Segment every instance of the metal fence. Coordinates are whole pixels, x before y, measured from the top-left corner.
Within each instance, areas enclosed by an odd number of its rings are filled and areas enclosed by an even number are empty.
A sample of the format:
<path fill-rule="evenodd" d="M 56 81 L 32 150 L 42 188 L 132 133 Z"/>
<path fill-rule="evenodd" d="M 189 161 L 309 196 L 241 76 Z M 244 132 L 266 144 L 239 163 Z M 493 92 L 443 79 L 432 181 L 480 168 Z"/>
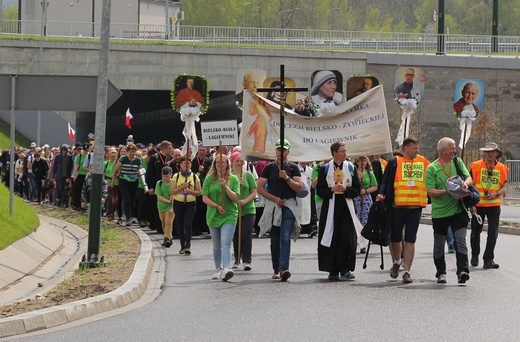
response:
<path fill-rule="evenodd" d="M 325 30 L 228 27 L 172 25 L 148 25 L 113 23 L 110 30 L 113 43 L 174 45 L 181 44 L 195 46 L 222 46 L 252 48 L 323 50 L 356 51 L 432 53 L 437 52 L 437 42 L 440 35 L 425 33 L 398 33 Z M 4 21 L 2 23 L 2 39 L 39 39 L 44 26 L 44 40 L 99 41 L 101 25 L 97 22 L 63 22 L 47 21 L 43 26 L 41 21 Z M 448 54 L 492 55 L 492 36 L 453 35 L 443 35 L 444 52 Z M 520 37 L 512 36 L 497 36 L 498 53 L 519 57 Z"/>
<path fill-rule="evenodd" d="M 504 163 L 508 166 L 509 170 L 507 185 L 507 189 L 506 198 L 511 199 L 520 199 L 520 160 L 508 160 Z"/>

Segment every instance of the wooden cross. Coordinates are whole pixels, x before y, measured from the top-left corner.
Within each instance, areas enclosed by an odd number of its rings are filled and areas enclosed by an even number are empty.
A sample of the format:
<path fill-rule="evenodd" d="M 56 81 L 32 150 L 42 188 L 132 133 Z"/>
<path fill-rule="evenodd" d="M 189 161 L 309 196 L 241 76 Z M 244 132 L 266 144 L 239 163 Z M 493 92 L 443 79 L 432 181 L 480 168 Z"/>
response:
<path fill-rule="evenodd" d="M 257 88 L 257 92 L 266 92 L 273 91 L 280 92 L 281 96 L 280 107 L 280 131 L 281 153 L 281 157 L 282 159 L 280 163 L 280 170 L 282 169 L 284 148 L 284 111 L 286 102 L 287 94 L 294 91 L 308 91 L 308 88 L 285 87 L 285 75 L 284 66 L 283 63 L 280 67 L 280 86 L 278 87 L 261 88 Z"/>

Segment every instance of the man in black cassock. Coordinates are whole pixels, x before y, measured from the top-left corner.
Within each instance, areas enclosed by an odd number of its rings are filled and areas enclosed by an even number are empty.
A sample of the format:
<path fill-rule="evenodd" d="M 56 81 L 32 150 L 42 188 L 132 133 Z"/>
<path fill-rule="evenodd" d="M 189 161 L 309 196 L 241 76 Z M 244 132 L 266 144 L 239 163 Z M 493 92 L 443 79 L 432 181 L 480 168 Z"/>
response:
<path fill-rule="evenodd" d="M 319 222 L 318 253 L 319 270 L 329 272 L 328 280 L 338 280 L 340 275 L 347 280 L 355 279 L 353 272 L 355 268 L 357 243 L 357 234 L 354 223 L 356 218 L 352 199 L 360 194 L 360 183 L 352 163 L 346 161 L 347 151 L 344 142 L 335 142 L 330 147 L 333 159 L 319 170 L 316 190 L 319 196 L 324 199 Z"/>

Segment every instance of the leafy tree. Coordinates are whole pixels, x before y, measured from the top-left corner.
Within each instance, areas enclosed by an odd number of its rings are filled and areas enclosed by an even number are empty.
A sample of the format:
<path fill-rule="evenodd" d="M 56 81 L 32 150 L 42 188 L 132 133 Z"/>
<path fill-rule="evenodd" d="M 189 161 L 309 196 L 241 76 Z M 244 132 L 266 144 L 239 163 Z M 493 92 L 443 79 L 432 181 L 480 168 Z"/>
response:
<path fill-rule="evenodd" d="M 17 20 L 18 18 L 18 5 L 15 4 L 7 7 L 4 7 L 2 11 L 2 19 L 5 20 Z"/>

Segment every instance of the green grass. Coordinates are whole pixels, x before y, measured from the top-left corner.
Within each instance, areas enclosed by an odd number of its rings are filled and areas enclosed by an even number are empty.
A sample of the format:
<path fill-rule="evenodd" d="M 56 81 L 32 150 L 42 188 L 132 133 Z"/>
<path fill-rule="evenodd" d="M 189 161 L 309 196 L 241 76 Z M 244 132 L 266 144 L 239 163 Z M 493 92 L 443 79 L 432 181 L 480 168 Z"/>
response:
<path fill-rule="evenodd" d="M 3 150 L 7 148 L 10 148 L 10 125 L 0 120 L 0 146 L 1 150 Z M 28 148 L 30 144 L 30 140 L 19 134 L 15 134 L 15 144 L 16 146 L 20 146 Z"/>
<path fill-rule="evenodd" d="M 9 191 L 1 182 L 0 189 L 0 223 L 0 250 L 1 250 L 12 244 L 14 242 L 26 236 L 35 230 L 39 225 L 39 220 L 33 208 L 25 203 L 22 199 L 17 196 L 14 196 L 14 206 L 13 215 L 11 216 L 9 212 Z"/>

